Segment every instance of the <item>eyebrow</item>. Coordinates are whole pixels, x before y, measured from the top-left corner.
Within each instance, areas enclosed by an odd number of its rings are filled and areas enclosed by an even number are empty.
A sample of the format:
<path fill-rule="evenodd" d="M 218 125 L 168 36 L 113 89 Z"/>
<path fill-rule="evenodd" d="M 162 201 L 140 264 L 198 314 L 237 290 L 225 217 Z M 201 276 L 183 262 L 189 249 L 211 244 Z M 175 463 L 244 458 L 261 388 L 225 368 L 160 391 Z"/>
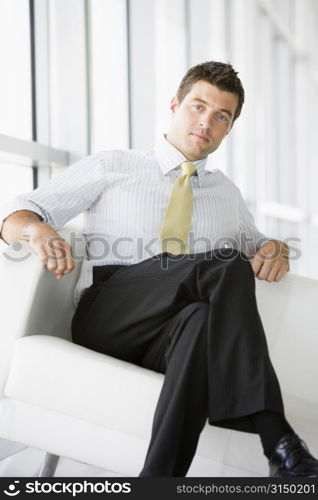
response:
<path fill-rule="evenodd" d="M 220 109 L 221 112 L 227 113 L 232 119 L 233 115 L 231 111 L 226 109 Z M 192 100 L 194 101 L 198 101 L 204 104 L 207 104 L 208 106 L 208 102 L 207 102 L 200 98 L 197 97 Z"/>

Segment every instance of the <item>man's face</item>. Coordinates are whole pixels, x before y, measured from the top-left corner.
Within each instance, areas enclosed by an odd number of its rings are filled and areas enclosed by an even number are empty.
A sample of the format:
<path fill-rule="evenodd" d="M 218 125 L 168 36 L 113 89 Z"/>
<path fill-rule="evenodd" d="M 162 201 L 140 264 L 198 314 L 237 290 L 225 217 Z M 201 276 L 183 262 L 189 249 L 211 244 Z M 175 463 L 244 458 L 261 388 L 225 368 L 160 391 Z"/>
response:
<path fill-rule="evenodd" d="M 205 81 L 201 80 L 195 83 L 188 94 L 184 98 L 180 104 L 176 95 L 171 101 L 170 108 L 172 112 L 172 120 L 167 135 L 168 141 L 180 151 L 190 161 L 196 161 L 206 156 L 216 150 L 230 130 L 233 124 L 233 119 L 238 103 L 238 96 L 233 93 L 221 90 L 217 87 Z"/>

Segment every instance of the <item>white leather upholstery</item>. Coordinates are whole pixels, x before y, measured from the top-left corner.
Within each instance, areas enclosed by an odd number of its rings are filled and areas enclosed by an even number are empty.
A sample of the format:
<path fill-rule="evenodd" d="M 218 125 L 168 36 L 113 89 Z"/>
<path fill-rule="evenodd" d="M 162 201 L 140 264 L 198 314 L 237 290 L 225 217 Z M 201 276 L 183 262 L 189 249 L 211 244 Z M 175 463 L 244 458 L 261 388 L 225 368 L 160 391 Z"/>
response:
<path fill-rule="evenodd" d="M 5 396 L 75 417 L 116 430 L 143 437 L 149 435 L 153 410 L 161 388 L 163 376 L 153 371 L 149 371 L 127 362 L 104 355 L 71 343 L 66 340 L 50 336 L 36 335 L 22 338 L 16 341 L 10 372 L 4 391 Z M 133 419 L 127 417 L 134 414 Z"/>
<path fill-rule="evenodd" d="M 73 273 L 58 281 L 32 256 L 19 263 L 8 259 L 9 251 L 7 246 L 0 256 L 2 320 L 0 343 L 0 437 L 23 443 L 124 474 L 137 476 L 142 466 L 150 435 L 153 415 L 163 380 L 163 375 L 70 343 L 70 321 L 74 311 L 73 290 L 78 277 L 80 261 Z M 256 280 L 258 305 L 267 336 L 272 361 L 280 381 L 288 418 L 292 422 L 309 431 L 312 441 L 307 444 L 318 448 L 318 393 L 316 387 L 318 368 L 316 361 L 318 349 L 318 322 L 316 311 L 318 292 L 318 281 L 294 275 L 290 272 L 281 282 L 272 284 Z M 220 476 L 227 466 L 240 466 L 257 474 L 267 475 L 267 461 L 263 455 L 258 436 L 214 427 L 207 424 L 201 435 L 197 453 L 188 475 L 207 476 Z M 28 245 L 24 243 L 20 252 L 30 253 Z M 242 439 L 246 446 L 240 444 Z"/>
<path fill-rule="evenodd" d="M 12 348 L 16 339 L 23 336 L 38 334 L 52 335 L 64 338 L 71 339 L 70 328 L 70 322 L 75 308 L 73 300 L 73 290 L 78 279 L 81 263 L 80 257 L 84 252 L 82 239 L 78 234 L 77 253 L 77 258 L 74 271 L 59 281 L 55 280 L 53 274 L 48 271 L 32 253 L 29 246 L 26 242 L 18 242 L 11 247 L 5 246 L 0 255 L 0 271 L 1 281 L 0 292 L 1 314 L 0 357 L 0 393 L 2 392 L 8 373 Z M 65 230 L 60 233 L 67 238 L 71 231 Z M 13 250 L 18 245 L 19 250 Z"/>
<path fill-rule="evenodd" d="M 258 307 L 261 315 L 269 346 L 272 362 L 279 378 L 288 412 L 296 418 L 318 426 L 318 392 L 317 388 L 318 374 L 317 356 L 318 352 L 318 281 L 289 273 L 280 283 L 271 283 L 256 281 Z"/>

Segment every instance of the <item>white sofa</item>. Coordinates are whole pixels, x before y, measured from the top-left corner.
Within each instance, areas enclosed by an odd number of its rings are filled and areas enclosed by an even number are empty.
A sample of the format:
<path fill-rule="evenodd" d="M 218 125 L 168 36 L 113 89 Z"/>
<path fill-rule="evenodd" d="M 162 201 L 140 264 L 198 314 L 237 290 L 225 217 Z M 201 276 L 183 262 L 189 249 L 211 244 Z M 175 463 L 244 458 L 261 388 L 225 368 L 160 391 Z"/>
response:
<path fill-rule="evenodd" d="M 137 476 L 142 467 L 150 436 L 153 414 L 163 380 L 163 375 L 73 344 L 70 335 L 70 321 L 74 310 L 73 291 L 80 269 L 80 259 L 71 274 L 57 282 L 30 251 L 28 244 L 18 242 L 19 251 L 5 245 L 0 254 L 1 298 L 0 373 L 0 437 L 9 440 L 44 450 L 54 455 L 67 457 L 128 476 Z M 257 299 L 268 341 L 272 361 L 280 381 L 288 419 L 308 445 L 313 454 L 318 455 L 318 365 L 317 361 L 318 347 L 318 281 L 289 273 L 280 283 L 269 283 L 257 280 Z M 225 476 L 245 475 L 268 476 L 268 465 L 257 435 L 217 428 L 206 424 L 201 435 L 196 455 L 187 476 Z M 64 231 L 63 236 L 67 238 L 69 233 Z M 43 474 L 50 475 L 47 468 Z"/>

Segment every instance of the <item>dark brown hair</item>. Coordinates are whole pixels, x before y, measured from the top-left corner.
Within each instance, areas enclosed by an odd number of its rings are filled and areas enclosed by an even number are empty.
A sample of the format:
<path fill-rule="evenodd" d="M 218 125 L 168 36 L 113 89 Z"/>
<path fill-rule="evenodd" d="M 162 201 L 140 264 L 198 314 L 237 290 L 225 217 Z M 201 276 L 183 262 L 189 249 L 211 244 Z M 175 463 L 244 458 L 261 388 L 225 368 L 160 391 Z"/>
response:
<path fill-rule="evenodd" d="M 234 115 L 233 122 L 239 117 L 244 101 L 244 90 L 241 81 L 237 75 L 239 73 L 234 70 L 231 64 L 213 61 L 209 61 L 194 66 L 187 71 L 180 84 L 177 93 L 179 103 L 181 103 L 184 98 L 190 91 L 194 83 L 200 80 L 203 80 L 217 87 L 221 90 L 230 92 L 236 94 L 238 97 L 238 105 Z"/>

